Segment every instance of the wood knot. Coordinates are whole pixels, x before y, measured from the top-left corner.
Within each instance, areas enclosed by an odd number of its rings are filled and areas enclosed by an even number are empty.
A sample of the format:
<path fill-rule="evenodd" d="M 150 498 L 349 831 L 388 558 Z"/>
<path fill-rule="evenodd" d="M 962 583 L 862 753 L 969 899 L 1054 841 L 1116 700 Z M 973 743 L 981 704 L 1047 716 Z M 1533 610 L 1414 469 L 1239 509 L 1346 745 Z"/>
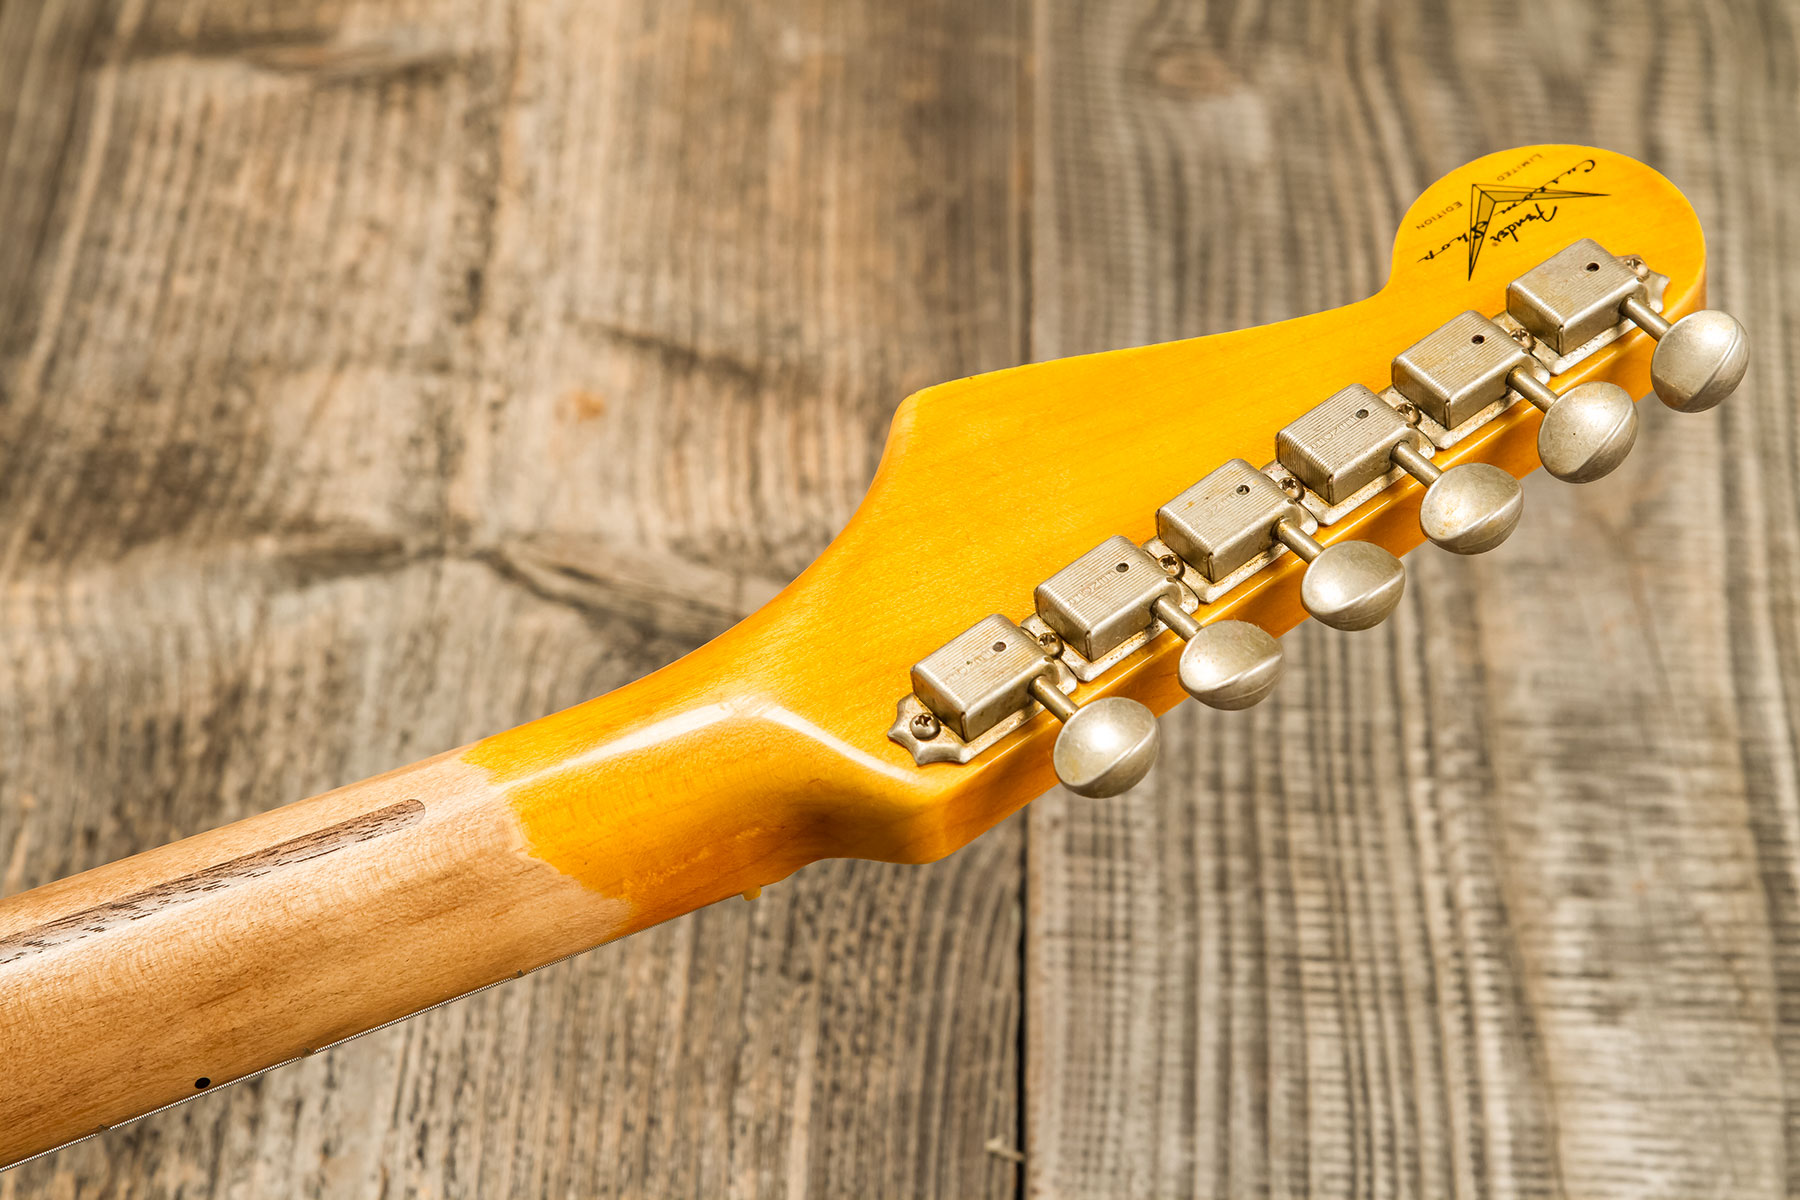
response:
<path fill-rule="evenodd" d="M 1196 44 L 1175 44 L 1158 49 L 1150 56 L 1149 75 L 1160 89 L 1185 97 L 1202 97 L 1226 95 L 1242 89 L 1242 79 L 1226 61 L 1206 47 Z"/>

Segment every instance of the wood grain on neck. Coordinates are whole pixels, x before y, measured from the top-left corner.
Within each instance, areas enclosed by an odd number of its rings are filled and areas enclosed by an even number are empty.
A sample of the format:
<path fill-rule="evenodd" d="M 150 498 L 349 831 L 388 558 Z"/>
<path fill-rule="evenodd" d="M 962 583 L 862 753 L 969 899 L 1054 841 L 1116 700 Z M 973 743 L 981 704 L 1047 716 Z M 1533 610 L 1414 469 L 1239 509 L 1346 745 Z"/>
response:
<path fill-rule="evenodd" d="M 377 838 L 413 824 L 425 810 L 421 800 L 409 798 L 250 853 L 111 899 L 0 938 L 0 966 L 88 937 L 103 937 L 122 925 L 154 917 L 194 900 L 213 897 L 237 884 L 264 877 L 283 868 L 314 861 L 351 845 Z"/>
<path fill-rule="evenodd" d="M 18 1160 L 540 966 L 752 886 L 715 861 L 710 876 L 637 901 L 599 891 L 533 854 L 506 784 L 458 751 L 0 901 L 0 1056 L 10 1076 L 35 1082 L 0 1094 L 0 1163 Z M 679 842 L 677 827 L 605 818 L 608 794 L 625 801 L 646 785 L 629 748 L 604 766 L 586 765 L 592 829 L 627 861 L 651 862 L 656 854 L 706 856 Z M 691 771 L 714 778 L 722 794 L 737 795 L 729 763 L 702 753 L 688 758 Z M 749 863 L 769 858 L 753 833 L 723 831 Z"/>

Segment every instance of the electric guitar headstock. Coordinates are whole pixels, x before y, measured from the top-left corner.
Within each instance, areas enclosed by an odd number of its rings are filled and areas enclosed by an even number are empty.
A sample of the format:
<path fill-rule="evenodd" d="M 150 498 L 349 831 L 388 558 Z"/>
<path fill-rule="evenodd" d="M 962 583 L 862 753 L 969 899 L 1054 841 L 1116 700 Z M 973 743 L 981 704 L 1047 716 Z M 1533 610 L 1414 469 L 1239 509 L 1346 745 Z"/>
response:
<path fill-rule="evenodd" d="M 1244 708 L 1267 696 L 1282 671 L 1278 635 L 1308 615 L 1339 630 L 1369 629 L 1395 609 L 1405 585 L 1400 555 L 1427 540 L 1458 554 L 1479 553 L 1503 542 L 1521 516 L 1520 477 L 1540 466 L 1575 484 L 1603 477 L 1630 452 L 1638 425 L 1633 396 L 1650 391 L 1683 413 L 1715 406 L 1744 375 L 1745 333 L 1729 315 L 1701 310 L 1706 279 L 1703 234 L 1681 192 L 1646 165 L 1600 149 L 1545 144 L 1487 156 L 1443 177 L 1416 201 L 1399 227 L 1388 284 L 1365 301 L 1266 327 L 1026 366 L 928 388 L 901 405 L 878 476 L 855 518 L 824 556 L 776 602 L 727 638 L 756 668 L 731 672 L 760 700 L 750 707 L 787 730 L 801 730 L 842 761 L 818 772 L 824 792 L 873 804 L 831 809 L 832 851 L 902 859 L 936 857 L 999 819 L 1058 778 L 1078 794 L 1113 795 L 1142 778 L 1157 754 L 1156 714 L 1189 694 L 1220 709 Z"/>

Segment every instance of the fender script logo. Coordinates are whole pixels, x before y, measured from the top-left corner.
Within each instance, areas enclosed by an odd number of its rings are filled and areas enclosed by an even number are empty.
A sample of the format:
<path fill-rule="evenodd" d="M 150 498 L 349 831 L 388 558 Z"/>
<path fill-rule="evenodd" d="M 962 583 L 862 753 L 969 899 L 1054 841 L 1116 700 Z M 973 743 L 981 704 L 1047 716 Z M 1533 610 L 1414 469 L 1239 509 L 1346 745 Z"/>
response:
<path fill-rule="evenodd" d="M 1471 185 L 1469 226 L 1467 232 L 1422 255 L 1419 261 L 1431 261 L 1461 242 L 1467 245 L 1467 277 L 1471 278 L 1484 246 L 1490 242 L 1517 240 L 1522 228 L 1535 222 L 1547 223 L 1555 219 L 1560 206 L 1543 202 L 1605 197 L 1608 193 L 1565 189 L 1557 186 L 1569 176 L 1585 174 L 1596 167 L 1595 161 L 1589 158 L 1554 176 L 1537 187 L 1525 187 L 1497 183 Z"/>

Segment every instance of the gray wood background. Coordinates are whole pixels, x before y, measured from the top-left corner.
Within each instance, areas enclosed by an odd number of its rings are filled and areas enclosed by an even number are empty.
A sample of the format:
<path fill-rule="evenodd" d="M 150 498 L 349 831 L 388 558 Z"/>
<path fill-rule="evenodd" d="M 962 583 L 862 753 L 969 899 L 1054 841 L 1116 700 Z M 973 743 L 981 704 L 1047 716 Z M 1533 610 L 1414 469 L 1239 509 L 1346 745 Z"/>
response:
<path fill-rule="evenodd" d="M 930 868 L 821 863 L 750 904 L 725 904 L 0 1176 L 0 1197 L 1170 1196 L 1769 1197 L 1800 1192 L 1800 516 L 1793 395 L 1800 340 L 1800 11 L 1757 3 L 762 0 L 287 2 L 8 0 L 0 4 L 0 886 L 8 893 L 452 746 L 626 682 L 719 632 L 809 562 L 856 505 L 896 402 L 919 385 L 1020 361 L 1227 329 L 1350 302 L 1380 285 L 1393 226 L 1418 189 L 1467 158 L 1517 142 L 1590 140 L 1648 159 L 1684 187 L 1710 232 L 1715 301 L 1746 320 L 1756 347 L 1746 391 L 1709 418 L 1646 409 L 1641 447 L 1618 476 L 1579 491 L 1536 477 L 1519 534 L 1477 562 L 1422 552 L 1398 618 L 1357 638 L 1306 627 L 1288 638 L 1291 680 L 1253 715 L 1179 710 L 1152 783 L 1117 802 L 1049 795 L 963 853 Z"/>

